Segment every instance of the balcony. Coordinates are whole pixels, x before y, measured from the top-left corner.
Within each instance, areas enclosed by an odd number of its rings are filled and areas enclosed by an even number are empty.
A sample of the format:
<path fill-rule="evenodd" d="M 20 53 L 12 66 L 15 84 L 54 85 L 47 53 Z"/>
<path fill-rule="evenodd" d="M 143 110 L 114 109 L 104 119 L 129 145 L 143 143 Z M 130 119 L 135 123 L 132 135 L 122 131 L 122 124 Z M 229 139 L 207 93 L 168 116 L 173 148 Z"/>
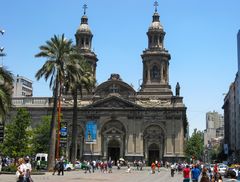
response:
<path fill-rule="evenodd" d="M 52 107 L 53 102 L 53 98 L 49 97 L 13 97 L 12 99 L 12 103 L 14 107 Z"/>

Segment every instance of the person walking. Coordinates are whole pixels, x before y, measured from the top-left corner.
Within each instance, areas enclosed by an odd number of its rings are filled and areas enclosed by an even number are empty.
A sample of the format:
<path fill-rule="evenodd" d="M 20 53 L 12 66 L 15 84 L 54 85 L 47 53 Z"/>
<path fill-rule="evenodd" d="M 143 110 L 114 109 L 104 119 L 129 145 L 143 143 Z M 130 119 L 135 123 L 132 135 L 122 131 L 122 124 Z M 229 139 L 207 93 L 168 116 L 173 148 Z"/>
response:
<path fill-rule="evenodd" d="M 152 162 L 151 166 L 152 174 L 155 174 L 155 170 L 156 166 L 154 162 Z"/>
<path fill-rule="evenodd" d="M 198 182 L 199 177 L 200 173 L 200 172 L 199 168 L 195 165 L 193 165 L 193 168 L 191 172 L 192 174 L 192 182 Z"/>
<path fill-rule="evenodd" d="M 186 169 L 185 167 L 183 171 L 183 175 L 184 179 L 183 182 L 190 182 L 190 170 L 191 172 L 189 165 L 186 165 Z"/>
<path fill-rule="evenodd" d="M 230 174 L 230 178 L 232 178 L 226 181 L 227 182 L 234 182 L 238 181 L 236 178 L 236 172 L 235 171 L 231 171 Z"/>
<path fill-rule="evenodd" d="M 110 159 L 107 164 L 108 164 L 108 170 L 109 168 L 108 173 L 112 173 L 112 161 Z"/>
<path fill-rule="evenodd" d="M 18 165 L 16 173 L 17 177 L 17 182 L 26 182 L 24 180 L 24 176 L 26 171 L 26 167 L 24 163 L 25 162 L 23 158 L 19 158 L 18 161 Z"/>
<path fill-rule="evenodd" d="M 157 164 L 158 172 L 160 172 L 160 168 L 161 166 L 160 160 Z"/>
<path fill-rule="evenodd" d="M 57 158 L 55 161 L 55 164 L 52 175 L 55 175 L 55 172 L 58 171 L 59 167 L 59 162 Z"/>
<path fill-rule="evenodd" d="M 63 160 L 60 160 L 59 163 L 58 171 L 58 175 L 60 175 L 61 172 L 63 176 L 64 174 L 64 164 Z"/>
<path fill-rule="evenodd" d="M 29 157 L 27 156 L 25 159 L 25 165 L 26 171 L 24 177 L 25 182 L 32 182 L 33 181 L 31 177 L 32 168 Z"/>
<path fill-rule="evenodd" d="M 204 172 L 203 170 L 202 174 L 202 178 L 201 176 L 200 182 L 210 182 L 210 180 L 205 170 Z"/>
<path fill-rule="evenodd" d="M 171 177 L 174 177 L 175 169 L 175 167 L 176 169 L 175 164 L 172 163 L 171 168 L 170 166 L 171 170 Z"/>

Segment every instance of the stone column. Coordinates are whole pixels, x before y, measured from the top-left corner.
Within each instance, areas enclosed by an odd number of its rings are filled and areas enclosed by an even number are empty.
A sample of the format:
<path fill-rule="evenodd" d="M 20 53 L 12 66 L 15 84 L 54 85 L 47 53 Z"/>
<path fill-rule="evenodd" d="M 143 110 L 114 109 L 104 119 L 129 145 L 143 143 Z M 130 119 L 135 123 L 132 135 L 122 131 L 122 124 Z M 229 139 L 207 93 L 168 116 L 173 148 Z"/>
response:
<path fill-rule="evenodd" d="M 120 147 L 120 157 L 124 157 L 124 141 L 123 143 L 124 140 L 122 135 L 120 139 L 119 137 Z"/>
<path fill-rule="evenodd" d="M 160 83 L 163 83 L 163 67 L 164 65 L 162 61 L 160 63 Z"/>
<path fill-rule="evenodd" d="M 128 134 L 126 134 L 125 143 L 125 155 L 128 154 L 128 149 L 127 151 L 128 147 L 128 142 L 129 138 Z"/>
<path fill-rule="evenodd" d="M 166 78 L 166 82 L 168 85 L 169 81 L 169 62 L 166 62 L 166 75 L 167 73 Z"/>
<path fill-rule="evenodd" d="M 147 66 L 147 83 L 148 83 L 152 82 L 150 81 L 151 79 L 150 71 L 150 67 L 148 63 Z"/>
<path fill-rule="evenodd" d="M 108 140 L 106 136 L 104 136 L 104 142 L 103 147 L 104 145 L 103 150 L 103 158 L 106 159 L 107 159 L 107 141 L 108 143 L 107 139 Z"/>
<path fill-rule="evenodd" d="M 159 142 L 160 144 L 159 152 L 160 156 L 161 161 L 162 160 L 164 147 L 163 142 L 163 138 L 161 137 Z"/>
<path fill-rule="evenodd" d="M 147 151 L 148 147 L 147 145 L 148 143 L 146 139 L 144 141 L 144 148 L 145 160 L 148 160 L 148 149 Z"/>

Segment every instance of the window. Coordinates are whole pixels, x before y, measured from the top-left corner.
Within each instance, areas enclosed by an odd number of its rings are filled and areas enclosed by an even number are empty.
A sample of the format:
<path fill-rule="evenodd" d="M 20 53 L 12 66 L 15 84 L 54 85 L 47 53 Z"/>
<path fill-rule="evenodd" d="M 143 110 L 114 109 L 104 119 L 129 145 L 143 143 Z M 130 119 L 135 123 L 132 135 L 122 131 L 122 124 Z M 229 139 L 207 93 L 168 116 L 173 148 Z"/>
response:
<path fill-rule="evenodd" d="M 118 87 L 114 84 L 109 88 L 111 94 L 112 93 L 118 93 L 119 91 Z"/>
<path fill-rule="evenodd" d="M 81 44 L 84 45 L 84 39 L 82 37 L 81 42 Z"/>
<path fill-rule="evenodd" d="M 86 45 L 89 45 L 89 39 L 87 37 L 86 41 Z"/>

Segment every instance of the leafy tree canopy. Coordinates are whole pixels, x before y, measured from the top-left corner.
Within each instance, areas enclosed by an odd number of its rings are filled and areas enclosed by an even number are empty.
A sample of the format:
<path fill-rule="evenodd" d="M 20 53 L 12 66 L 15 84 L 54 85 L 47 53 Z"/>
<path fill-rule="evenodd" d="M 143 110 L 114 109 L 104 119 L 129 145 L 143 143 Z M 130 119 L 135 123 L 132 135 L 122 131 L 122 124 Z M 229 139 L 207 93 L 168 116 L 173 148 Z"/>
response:
<path fill-rule="evenodd" d="M 15 158 L 17 157 L 29 155 L 30 151 L 30 145 L 31 131 L 30 127 L 31 119 L 30 113 L 25 109 L 21 108 L 17 110 L 17 113 L 13 120 L 8 124 L 6 126 L 5 131 L 5 135 L 4 140 L 0 147 L 3 154 L 4 155 Z"/>
<path fill-rule="evenodd" d="M 36 153 L 48 153 L 49 148 L 50 134 L 50 128 L 51 116 L 44 116 L 43 115 L 41 124 L 37 126 L 37 127 L 33 129 L 32 146 L 32 152 L 35 156 Z"/>
<path fill-rule="evenodd" d="M 202 158 L 203 153 L 204 149 L 204 145 L 203 132 L 199 131 L 196 130 L 198 129 L 195 129 L 192 135 L 188 141 L 186 142 L 185 151 L 187 157 L 189 158 L 193 158 L 199 160 L 203 159 Z"/>

